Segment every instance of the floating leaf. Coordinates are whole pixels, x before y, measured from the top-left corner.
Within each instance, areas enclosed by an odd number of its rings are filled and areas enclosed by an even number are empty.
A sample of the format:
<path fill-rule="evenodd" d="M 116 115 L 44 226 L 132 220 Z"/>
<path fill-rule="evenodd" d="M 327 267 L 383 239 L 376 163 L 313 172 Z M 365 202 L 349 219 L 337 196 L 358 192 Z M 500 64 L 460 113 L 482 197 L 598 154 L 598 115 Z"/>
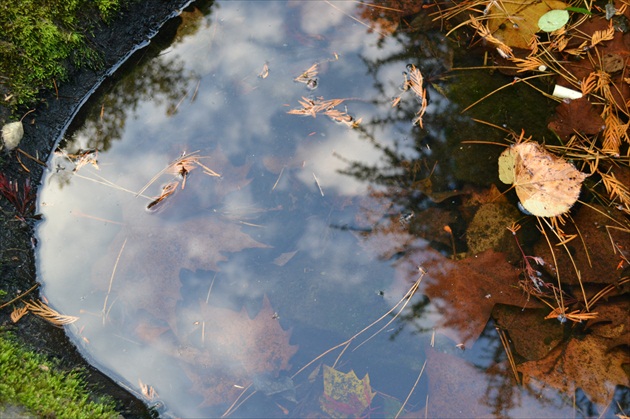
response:
<path fill-rule="evenodd" d="M 513 2 L 499 2 L 489 3 L 492 5 L 489 11 L 488 28 L 491 31 L 492 35 L 505 44 L 515 48 L 529 49 L 529 44 L 533 36 L 539 31 L 538 22 L 541 17 L 549 11 L 555 9 L 565 9 L 567 4 L 561 1 L 553 0 L 542 2 L 535 0 L 517 0 Z"/>
<path fill-rule="evenodd" d="M 552 10 L 544 14 L 538 21 L 538 25 L 541 30 L 545 32 L 552 32 L 562 28 L 569 20 L 569 12 L 566 10 L 559 10 L 555 9 L 557 10 Z"/>
<path fill-rule="evenodd" d="M 503 152 L 499 160 L 499 174 L 502 181 L 513 179 L 513 183 L 523 208 L 533 215 L 545 217 L 553 217 L 567 212 L 578 199 L 582 182 L 588 176 L 577 170 L 574 166 L 563 159 L 555 156 L 548 152 L 539 144 L 532 142 L 523 142 L 514 145 Z"/>
<path fill-rule="evenodd" d="M 500 155 L 498 160 L 499 178 L 503 183 L 508 184 L 513 184 L 515 179 L 514 180 L 517 153 L 511 147 L 507 149 Z"/>
<path fill-rule="evenodd" d="M 353 370 L 348 373 L 343 373 L 331 367 L 324 365 L 324 394 L 320 400 L 322 410 L 329 415 L 334 418 L 359 417 L 365 409 L 369 407 L 376 393 L 371 391 L 371 388 L 368 374 L 366 374 L 362 380 L 359 380 Z"/>

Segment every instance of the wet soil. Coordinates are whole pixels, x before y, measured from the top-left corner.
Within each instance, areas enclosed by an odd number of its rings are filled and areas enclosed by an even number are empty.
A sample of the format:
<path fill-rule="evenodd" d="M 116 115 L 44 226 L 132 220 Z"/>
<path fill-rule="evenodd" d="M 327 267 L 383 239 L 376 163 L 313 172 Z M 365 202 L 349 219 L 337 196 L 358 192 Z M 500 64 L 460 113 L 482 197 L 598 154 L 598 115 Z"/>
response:
<path fill-rule="evenodd" d="M 80 69 L 71 70 L 69 81 L 58 86 L 58 91 L 43 92 L 38 104 L 24 120 L 24 137 L 19 147 L 24 153 L 14 151 L 0 156 L 0 173 L 17 182 L 21 191 L 28 179 L 34 192 L 26 198 L 34 200 L 44 167 L 25 153 L 45 163 L 63 133 L 88 97 L 101 85 L 108 82 L 116 69 L 123 65 L 131 65 L 145 52 L 142 48 L 150 42 L 168 42 L 166 38 L 173 37 L 179 22 L 178 11 L 190 4 L 190 0 L 146 0 L 130 2 L 109 24 L 97 27 L 92 31 L 89 41 L 102 56 L 104 64 L 100 70 Z M 58 361 L 61 369 L 84 368 L 90 389 L 97 396 L 108 395 L 114 398 L 122 415 L 126 417 L 148 417 L 152 415 L 142 402 L 86 362 L 67 338 L 64 331 L 34 316 L 27 316 L 14 324 L 9 317 L 12 307 L 5 307 L 0 312 L 0 327 L 2 331 L 10 330 L 26 347 Z M 33 229 L 38 220 L 34 217 L 19 217 L 12 204 L 0 195 L 0 290 L 6 291 L 6 295 L 0 297 L 0 302 L 5 303 L 36 285 L 36 269 L 34 251 L 36 245 L 33 235 Z M 0 115 L 0 123 L 5 124 L 8 116 L 6 109 Z M 28 294 L 33 297 L 39 297 L 37 289 Z M 17 111 L 25 113 L 28 109 Z"/>

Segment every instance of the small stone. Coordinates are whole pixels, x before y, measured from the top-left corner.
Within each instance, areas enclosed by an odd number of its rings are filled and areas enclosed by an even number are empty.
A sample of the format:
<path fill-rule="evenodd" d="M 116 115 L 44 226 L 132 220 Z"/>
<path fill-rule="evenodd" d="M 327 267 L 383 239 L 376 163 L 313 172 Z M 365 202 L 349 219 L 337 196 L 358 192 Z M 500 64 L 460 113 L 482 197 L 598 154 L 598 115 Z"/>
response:
<path fill-rule="evenodd" d="M 19 121 L 6 124 L 2 127 L 2 137 L 4 145 L 8 151 L 15 149 L 19 144 L 24 134 L 23 124 Z"/>

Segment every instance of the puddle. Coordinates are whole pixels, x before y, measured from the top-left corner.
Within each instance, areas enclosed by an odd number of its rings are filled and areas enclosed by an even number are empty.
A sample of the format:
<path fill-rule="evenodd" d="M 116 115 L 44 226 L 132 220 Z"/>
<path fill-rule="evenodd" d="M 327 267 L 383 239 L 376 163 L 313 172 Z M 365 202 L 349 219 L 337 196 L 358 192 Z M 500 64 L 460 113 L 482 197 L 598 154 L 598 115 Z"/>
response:
<path fill-rule="evenodd" d="M 461 56 L 436 30 L 409 29 L 386 37 L 351 18 L 371 13 L 355 2 L 216 2 L 202 9 L 189 9 L 170 46 L 145 51 L 134 69 L 98 94 L 90 103 L 49 164 L 39 203 L 44 220 L 38 227 L 38 267 L 44 295 L 57 311 L 80 318 L 66 329 L 86 358 L 166 416 L 211 417 L 227 414 L 238 417 L 439 415 L 452 417 L 486 415 L 548 417 L 575 414 L 574 405 L 551 390 L 517 386 L 494 324 L 486 324 L 495 303 L 527 306 L 527 297 L 514 285 L 502 280 L 513 267 L 492 252 L 475 262 L 455 262 L 447 256 L 465 251 L 466 212 L 461 198 L 474 192 L 471 186 L 496 183 L 496 165 L 474 163 L 495 160 L 501 150 L 460 144 L 462 139 L 501 139 L 460 114 L 462 106 L 445 99 L 444 91 L 468 95 L 475 87 L 459 75 L 447 81 L 440 78 Z M 403 92 L 399 106 L 391 106 L 409 72 L 417 65 L 427 77 L 428 104 L 421 128 L 412 124 L 421 104 L 411 91 Z M 320 105 L 316 117 L 290 113 Z M 420 289 L 412 297 L 407 293 L 419 279 Z"/>

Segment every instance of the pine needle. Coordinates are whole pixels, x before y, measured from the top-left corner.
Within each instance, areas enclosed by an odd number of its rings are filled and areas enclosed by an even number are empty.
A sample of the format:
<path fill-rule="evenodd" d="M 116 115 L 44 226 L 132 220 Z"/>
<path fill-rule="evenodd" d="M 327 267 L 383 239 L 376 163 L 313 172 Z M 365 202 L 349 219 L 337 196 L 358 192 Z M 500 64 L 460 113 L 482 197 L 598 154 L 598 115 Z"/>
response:
<path fill-rule="evenodd" d="M 69 324 L 73 323 L 79 319 L 79 317 L 61 314 L 55 310 L 40 301 L 32 300 L 30 301 L 25 301 L 25 306 L 29 311 L 35 315 L 44 319 L 55 325 L 60 326 Z"/>
<path fill-rule="evenodd" d="M 11 312 L 10 317 L 13 323 L 17 323 L 22 317 L 28 313 L 28 309 L 25 305 L 21 307 L 17 307 Z"/>
<path fill-rule="evenodd" d="M 296 82 L 307 84 L 316 77 L 317 77 L 318 73 L 319 64 L 315 62 L 312 66 L 297 77 L 293 79 Z"/>
<path fill-rule="evenodd" d="M 598 44 L 602 42 L 611 40 L 614 38 L 615 30 L 613 26 L 611 21 L 608 29 L 594 32 L 591 38 L 591 43 L 590 48 L 594 47 Z"/>

